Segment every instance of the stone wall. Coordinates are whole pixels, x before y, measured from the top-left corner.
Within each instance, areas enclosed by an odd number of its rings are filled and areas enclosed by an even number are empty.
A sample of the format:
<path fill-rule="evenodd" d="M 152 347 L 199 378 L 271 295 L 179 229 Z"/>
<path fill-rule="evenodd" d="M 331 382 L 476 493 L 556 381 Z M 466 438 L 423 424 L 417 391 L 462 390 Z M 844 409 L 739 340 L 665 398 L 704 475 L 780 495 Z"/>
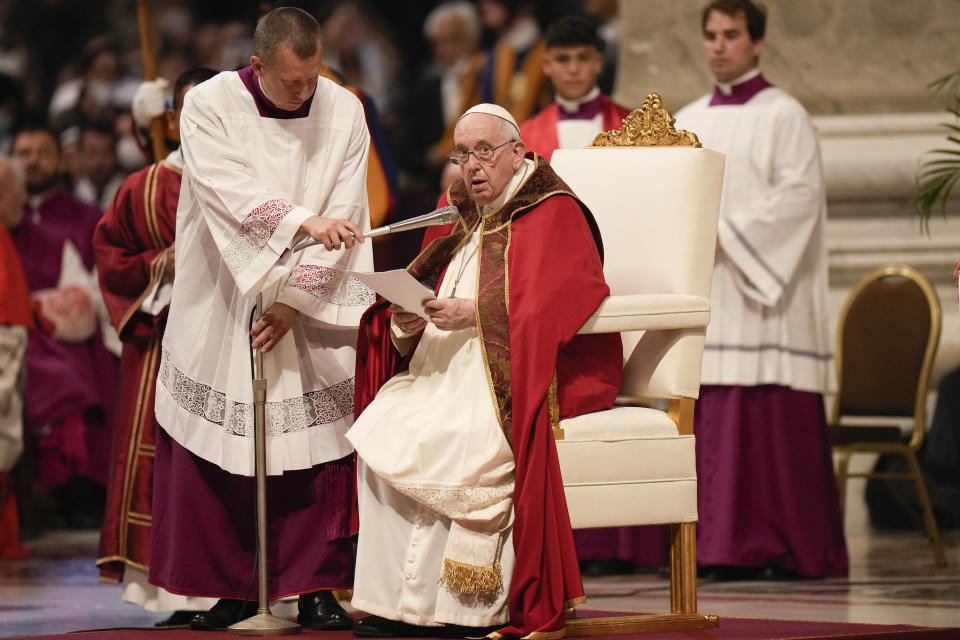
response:
<path fill-rule="evenodd" d="M 828 197 L 827 239 L 830 269 L 829 309 L 834 326 L 841 306 L 854 283 L 877 266 L 887 263 L 911 264 L 936 286 L 943 310 L 943 330 L 932 382 L 960 363 L 960 305 L 952 279 L 953 261 L 960 257 L 960 186 L 954 192 L 946 218 L 934 216 L 928 233 L 923 232 L 912 205 L 918 167 L 929 150 L 944 146 L 947 97 L 927 88 L 931 81 L 960 69 L 960 0 L 766 0 L 770 15 L 760 67 L 768 79 L 799 99 L 813 116 L 820 135 Z M 700 17 L 705 1 L 621 0 L 622 36 L 615 97 L 626 106 L 638 106 L 650 90 L 659 92 L 671 113 L 709 90 L 713 84 L 701 50 Z"/>
<path fill-rule="evenodd" d="M 769 16 L 761 67 L 768 79 L 799 99 L 813 115 L 939 111 L 947 102 L 927 89 L 929 83 L 960 68 L 960 0 L 765 0 Z M 627 106 L 638 106 L 649 91 L 658 91 L 671 112 L 709 90 L 712 80 L 704 61 L 699 17 L 706 1 L 680 0 L 621 0 L 622 36 L 615 97 Z"/>

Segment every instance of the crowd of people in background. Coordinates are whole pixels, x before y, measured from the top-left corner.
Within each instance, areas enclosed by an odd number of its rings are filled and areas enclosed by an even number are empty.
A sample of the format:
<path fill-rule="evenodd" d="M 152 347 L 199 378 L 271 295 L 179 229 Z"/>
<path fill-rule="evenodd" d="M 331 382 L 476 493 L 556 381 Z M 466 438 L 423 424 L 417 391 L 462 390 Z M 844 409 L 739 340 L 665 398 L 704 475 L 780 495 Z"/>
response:
<path fill-rule="evenodd" d="M 202 2 L 181 0 L 152 4 L 152 31 L 157 74 L 172 83 L 183 70 L 201 67 L 230 71 L 247 65 L 255 21 L 274 5 L 298 6 L 317 16 L 323 27 L 326 64 L 348 84 L 365 92 L 377 109 L 398 173 L 398 216 L 421 212 L 439 191 L 438 182 L 452 135 L 452 121 L 479 98 L 508 105 L 521 122 L 551 101 L 550 90 L 541 70 L 543 28 L 558 16 L 583 12 L 595 18 L 606 43 L 601 90 L 611 93 L 618 31 L 617 0 L 474 0 L 395 3 L 366 0 L 320 0 L 293 2 Z M 78 197 L 105 210 L 124 177 L 150 163 L 131 121 L 131 103 L 144 74 L 135 12 L 106 1 L 21 3 L 3 0 L 0 9 L 0 153 L 10 152 L 13 128 L 24 119 L 47 121 L 60 138 L 65 182 Z"/>
<path fill-rule="evenodd" d="M 93 229 L 127 178 L 163 158 L 152 158 L 147 121 L 162 113 L 144 90 L 144 64 L 136 12 L 104 0 L 24 3 L 0 0 L 0 158 L 13 158 L 4 173 L 10 195 L 21 189 L 22 215 L 6 215 L 2 221 L 18 254 L 39 326 L 25 349 L 11 343 L 10 353 L 24 359 L 25 393 L 24 453 L 17 474 L 0 467 L 0 508 L 19 494 L 22 539 L 52 527 L 98 527 L 103 515 L 121 346 L 97 287 L 93 256 Z M 322 22 L 326 73 L 352 89 L 363 102 L 372 138 L 371 171 L 383 184 L 379 202 L 368 179 L 372 226 L 429 211 L 454 174 L 448 160 L 454 124 L 468 107 L 482 101 L 506 104 L 521 122 L 551 103 L 553 95 L 543 67 L 546 27 L 562 15 L 586 15 L 598 26 L 603 65 L 598 84 L 606 94 L 612 91 L 618 32 L 617 0 L 464 0 L 394 3 L 369 0 L 320 0 L 297 2 L 204 2 L 182 0 L 149 4 L 154 61 L 165 107 L 172 107 L 174 80 L 189 69 L 235 70 L 249 65 L 254 29 L 259 18 L 277 5 L 299 6 Z M 409 246 L 379 246 L 378 268 L 401 266 L 416 252 L 415 238 Z M 8 553 L 19 552 L 14 540 Z"/>

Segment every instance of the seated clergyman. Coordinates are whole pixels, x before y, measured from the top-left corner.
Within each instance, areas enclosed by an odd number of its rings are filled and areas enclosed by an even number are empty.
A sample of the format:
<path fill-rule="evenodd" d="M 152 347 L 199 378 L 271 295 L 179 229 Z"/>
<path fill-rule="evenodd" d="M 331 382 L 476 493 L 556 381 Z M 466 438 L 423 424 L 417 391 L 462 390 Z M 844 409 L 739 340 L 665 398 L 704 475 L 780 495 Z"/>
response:
<path fill-rule="evenodd" d="M 562 631 L 564 603 L 583 600 L 583 593 L 551 428 L 562 418 L 612 407 L 621 380 L 622 350 L 619 334 L 577 336 L 576 332 L 609 293 L 602 271 L 602 244 L 593 216 L 539 155 L 527 154 L 511 114 L 494 104 L 479 104 L 466 112 L 455 127 L 455 148 L 450 155 L 462 175 L 440 200 L 459 207 L 458 223 L 427 234 L 424 249 L 407 270 L 438 293 L 425 307 L 430 321 L 382 301 L 369 310 L 361 327 L 356 383 L 358 420 L 347 435 L 358 452 L 360 531 L 353 606 L 374 615 L 356 623 L 356 636 L 469 635 L 496 630 L 507 638 Z"/>

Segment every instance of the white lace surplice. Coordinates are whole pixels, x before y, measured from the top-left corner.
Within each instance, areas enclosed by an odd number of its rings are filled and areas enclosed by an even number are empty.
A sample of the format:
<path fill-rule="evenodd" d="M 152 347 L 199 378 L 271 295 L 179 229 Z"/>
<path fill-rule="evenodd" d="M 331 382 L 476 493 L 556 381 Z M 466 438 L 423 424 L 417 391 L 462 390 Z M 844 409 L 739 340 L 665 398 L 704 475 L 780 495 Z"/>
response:
<path fill-rule="evenodd" d="M 234 474 L 254 475 L 253 416 L 249 322 L 257 292 L 262 292 L 266 309 L 276 300 L 294 307 L 301 312 L 288 334 L 262 359 L 268 384 L 266 412 L 268 474 L 306 468 L 350 454 L 352 448 L 343 435 L 352 423 L 356 328 L 361 314 L 374 299 L 373 292 L 345 274 L 345 270 L 372 271 L 372 255 L 369 241 L 349 251 L 326 252 L 320 245 L 290 257 L 288 250 L 302 221 L 312 214 L 349 219 L 365 230 L 369 228 L 365 181 L 369 139 L 361 104 L 347 91 L 321 77 L 308 116 L 286 120 L 260 117 L 252 97 L 236 73 L 225 72 L 188 92 L 181 121 L 185 167 L 177 218 L 176 274 L 157 385 L 156 410 L 159 423 L 181 446 Z"/>

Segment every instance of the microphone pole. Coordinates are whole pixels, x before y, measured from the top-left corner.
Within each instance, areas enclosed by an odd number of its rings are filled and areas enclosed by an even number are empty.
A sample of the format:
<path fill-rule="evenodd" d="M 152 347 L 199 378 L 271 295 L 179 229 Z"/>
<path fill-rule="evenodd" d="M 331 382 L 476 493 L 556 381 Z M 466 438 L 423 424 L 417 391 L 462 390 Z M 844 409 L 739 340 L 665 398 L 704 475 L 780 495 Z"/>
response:
<path fill-rule="evenodd" d="M 265 408 L 267 391 L 267 382 L 263 374 L 263 356 L 259 349 L 251 348 L 254 415 L 255 466 L 256 486 L 257 567 L 259 594 L 258 614 L 227 627 L 227 631 L 233 635 L 254 636 L 267 636 L 296 634 L 302 631 L 300 624 L 272 615 L 269 604 L 267 548 L 267 518 Z M 369 238 L 431 226 L 451 224 L 458 220 L 459 212 L 456 206 L 447 206 L 426 214 L 374 229 L 364 235 Z M 251 314 L 250 330 L 263 314 L 262 293 L 258 293 L 255 306 Z M 290 252 L 294 253 L 321 243 L 310 236 L 295 243 Z"/>

